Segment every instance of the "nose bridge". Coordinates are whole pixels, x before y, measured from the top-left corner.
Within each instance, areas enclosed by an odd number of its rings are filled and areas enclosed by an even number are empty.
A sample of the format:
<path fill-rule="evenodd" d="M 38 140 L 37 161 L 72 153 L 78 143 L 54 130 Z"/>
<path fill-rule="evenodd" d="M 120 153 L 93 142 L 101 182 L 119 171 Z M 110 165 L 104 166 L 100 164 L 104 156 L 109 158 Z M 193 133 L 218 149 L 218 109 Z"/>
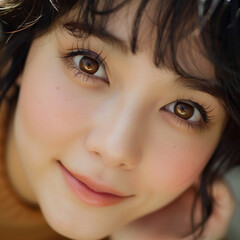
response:
<path fill-rule="evenodd" d="M 124 166 L 127 168 L 133 168 L 137 163 L 140 159 L 142 150 L 142 144 L 141 144 L 144 132 L 144 114 L 140 100 L 132 95 L 127 97 L 120 99 L 113 104 L 108 109 L 106 116 L 102 118 L 101 124 L 98 126 L 98 130 L 96 131 L 95 142 L 91 148 L 100 155 L 103 161 L 107 164 L 114 166 Z"/>
<path fill-rule="evenodd" d="M 112 120 L 113 120 L 111 126 L 111 131 L 109 135 L 108 144 L 109 144 L 116 148 L 121 145 L 123 151 L 125 146 L 126 149 L 135 143 L 137 143 L 137 139 L 139 139 L 139 137 L 142 131 L 140 131 L 140 125 L 142 125 L 143 118 L 141 110 L 138 105 L 140 104 L 133 101 L 129 102 L 126 101 L 122 106 L 121 109 Z"/>

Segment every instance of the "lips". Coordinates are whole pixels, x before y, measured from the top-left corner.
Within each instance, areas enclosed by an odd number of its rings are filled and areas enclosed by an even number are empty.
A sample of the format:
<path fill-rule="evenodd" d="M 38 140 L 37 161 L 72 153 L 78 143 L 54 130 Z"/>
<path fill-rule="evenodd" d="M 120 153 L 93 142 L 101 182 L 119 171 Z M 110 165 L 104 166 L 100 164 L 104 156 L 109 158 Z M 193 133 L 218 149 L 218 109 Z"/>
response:
<path fill-rule="evenodd" d="M 78 198 L 86 204 L 98 207 L 110 206 L 111 205 L 117 204 L 133 196 L 134 195 L 125 195 L 109 187 L 101 185 L 101 184 L 94 182 L 88 178 L 84 176 L 74 173 L 70 171 L 59 161 L 58 160 L 58 164 L 61 170 L 64 179 L 67 185 Z"/>

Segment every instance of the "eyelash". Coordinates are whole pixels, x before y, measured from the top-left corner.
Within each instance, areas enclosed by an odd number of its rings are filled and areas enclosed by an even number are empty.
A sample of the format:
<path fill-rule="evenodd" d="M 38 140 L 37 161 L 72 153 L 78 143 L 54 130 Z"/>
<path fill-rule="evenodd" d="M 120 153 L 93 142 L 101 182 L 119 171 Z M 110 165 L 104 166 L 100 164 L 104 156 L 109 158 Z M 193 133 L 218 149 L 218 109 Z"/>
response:
<path fill-rule="evenodd" d="M 94 52 L 89 49 L 83 48 L 85 49 L 77 49 L 75 50 L 73 49 L 61 58 L 63 59 L 64 63 L 70 70 L 74 70 L 74 77 L 79 77 L 80 80 L 86 83 L 87 81 L 88 83 L 90 79 L 92 84 L 94 84 L 95 79 L 101 80 L 107 83 L 109 83 L 107 77 L 103 79 L 103 78 L 98 77 L 87 73 L 80 69 L 74 62 L 73 58 L 79 56 L 85 56 L 97 61 L 100 67 L 103 67 L 104 71 L 106 71 L 106 57 L 104 58 L 100 55 L 102 55 L 102 51 L 98 53 Z"/>
<path fill-rule="evenodd" d="M 180 125 L 180 127 L 183 125 L 189 129 L 190 128 L 191 128 L 195 131 L 201 131 L 205 130 L 208 126 L 210 126 L 214 117 L 209 114 L 213 110 L 210 105 L 203 104 L 201 105 L 196 102 L 192 99 L 191 98 L 187 99 L 183 98 L 184 99 L 178 99 L 162 107 L 161 109 L 166 111 L 170 113 L 175 121 Z M 76 77 L 80 76 L 79 79 L 84 82 L 89 84 L 88 80 L 91 80 L 91 84 L 95 84 L 95 80 L 101 80 L 109 84 L 108 78 L 104 79 L 87 73 L 82 70 L 74 63 L 73 58 L 79 56 L 86 56 L 91 58 L 97 61 L 99 65 L 103 67 L 105 72 L 106 70 L 106 57 L 104 58 L 101 57 L 102 53 L 102 51 L 98 53 L 94 52 L 89 49 L 84 48 L 82 49 L 72 50 L 64 56 L 61 58 L 63 59 L 65 64 L 70 70 L 75 70 L 74 77 Z M 183 103 L 188 104 L 198 111 L 200 111 L 199 112 L 201 116 L 201 121 L 197 123 L 196 122 L 181 118 L 174 113 L 167 110 L 166 107 L 171 104 L 172 104 L 175 103 L 175 105 L 179 103 Z"/>
<path fill-rule="evenodd" d="M 211 125 L 213 125 L 212 124 L 214 117 L 211 113 L 214 110 L 212 106 L 211 108 L 211 105 L 204 104 L 200 104 L 196 102 L 191 98 L 187 99 L 180 99 L 178 98 L 177 100 L 164 106 L 162 109 L 163 110 L 167 111 L 165 106 L 175 103 L 176 106 L 179 103 L 184 103 L 188 104 L 198 111 L 200 112 L 201 118 L 200 122 L 196 122 L 184 119 L 171 112 L 168 111 L 172 116 L 175 121 L 181 126 L 183 125 L 189 129 L 190 128 L 194 130 L 195 131 L 203 131 Z"/>

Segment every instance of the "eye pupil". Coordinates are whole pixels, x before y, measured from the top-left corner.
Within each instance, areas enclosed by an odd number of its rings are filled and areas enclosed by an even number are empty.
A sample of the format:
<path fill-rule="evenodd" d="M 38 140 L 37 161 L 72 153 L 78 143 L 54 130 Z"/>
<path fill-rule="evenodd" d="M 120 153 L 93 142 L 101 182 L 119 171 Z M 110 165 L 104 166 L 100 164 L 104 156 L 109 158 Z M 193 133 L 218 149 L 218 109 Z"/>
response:
<path fill-rule="evenodd" d="M 93 74 L 97 72 L 99 68 L 99 64 L 95 59 L 85 56 L 80 60 L 80 69 L 85 72 L 89 74 Z"/>
<path fill-rule="evenodd" d="M 176 104 L 174 108 L 174 111 L 176 115 L 184 119 L 188 119 L 192 117 L 194 113 L 194 107 L 186 103 L 180 102 Z"/>

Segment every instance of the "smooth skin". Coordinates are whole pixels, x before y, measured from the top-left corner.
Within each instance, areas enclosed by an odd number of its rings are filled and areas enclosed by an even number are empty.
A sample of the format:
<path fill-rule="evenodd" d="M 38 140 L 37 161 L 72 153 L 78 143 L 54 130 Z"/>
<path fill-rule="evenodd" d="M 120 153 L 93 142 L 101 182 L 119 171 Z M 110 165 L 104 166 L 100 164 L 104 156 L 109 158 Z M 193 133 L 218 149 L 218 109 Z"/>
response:
<path fill-rule="evenodd" d="M 144 44 L 145 40 L 141 38 L 139 52 L 135 55 L 114 44 L 92 37 L 86 40 L 77 39 L 61 27 L 57 27 L 49 33 L 35 40 L 32 45 L 22 74 L 18 79 L 20 93 L 12 124 L 9 131 L 7 149 L 8 173 L 15 188 L 21 198 L 34 204 L 39 205 L 48 223 L 59 233 L 72 239 L 85 240 L 95 240 L 115 233 L 113 240 L 142 239 L 146 240 L 161 239 L 176 239 L 167 232 L 155 232 L 156 223 L 162 224 L 167 219 L 171 220 L 174 215 L 187 221 L 190 215 L 189 210 L 181 212 L 185 207 L 185 197 L 191 201 L 192 197 L 191 189 L 198 184 L 200 174 L 216 148 L 226 123 L 227 117 L 222 103 L 216 98 L 206 93 L 191 89 L 177 82 L 178 76 L 169 69 L 155 67 L 152 62 L 152 46 Z M 71 171 L 82 174 L 95 181 L 132 197 L 113 205 L 105 207 L 94 207 L 79 200 L 66 184 L 59 169 L 58 160 Z M 190 109 L 189 103 L 193 101 L 210 109 L 211 122 L 206 126 L 199 111 L 194 105 L 194 114 L 189 122 L 176 115 L 172 110 L 177 99 L 184 99 Z M 69 57 L 69 53 L 84 48 L 87 56 L 94 59 L 88 51 L 100 53 L 106 67 L 97 62 L 101 68 L 92 76 L 80 69 L 83 55 Z M 126 20 L 121 10 L 107 26 L 108 31 L 123 42 L 128 42 L 130 18 Z M 223 183 L 215 187 L 225 194 L 218 199 L 221 203 L 228 199 L 224 205 L 229 213 L 228 220 L 232 210 L 231 195 Z M 202 69 L 206 69 L 206 74 L 213 74 L 211 65 L 196 52 Z M 222 223 L 213 217 L 209 224 L 226 228 L 225 216 L 220 214 Z M 154 212 L 158 214 L 136 221 L 135 220 Z M 146 218 L 149 226 L 144 229 Z M 149 231 L 153 233 L 153 237 L 149 239 Z"/>

